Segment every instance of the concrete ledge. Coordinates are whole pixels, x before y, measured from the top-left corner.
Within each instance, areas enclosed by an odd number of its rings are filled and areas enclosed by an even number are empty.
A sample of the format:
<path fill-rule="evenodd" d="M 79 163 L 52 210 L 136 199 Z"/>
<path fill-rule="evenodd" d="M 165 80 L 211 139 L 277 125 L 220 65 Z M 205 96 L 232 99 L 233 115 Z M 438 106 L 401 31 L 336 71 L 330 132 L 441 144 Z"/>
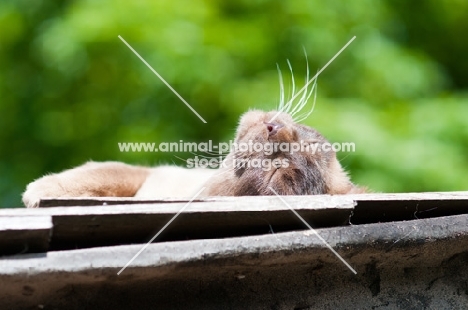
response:
<path fill-rule="evenodd" d="M 44 202 L 50 208 L 0 210 L 0 254 L 38 252 L 0 257 L 0 309 L 276 309 L 465 309 L 468 299 L 468 192 L 449 193 L 372 194 L 340 196 L 283 196 L 357 272 L 356 276 L 310 231 L 303 230 L 304 226 L 277 197 L 215 197 L 196 201 L 168 227 L 167 234 L 159 237 L 121 275 L 116 274 L 169 219 L 185 205 L 186 201 L 174 200 L 154 201 L 123 198 L 50 199 Z M 70 207 L 51 207 L 56 204 Z"/>
<path fill-rule="evenodd" d="M 355 276 L 309 231 L 301 231 L 235 238 L 170 242 L 151 244 L 120 276 L 116 274 L 143 245 L 133 245 L 20 255 L 2 259 L 0 275 L 0 309 L 36 309 L 40 307 L 47 309 L 127 309 L 131 308 L 192 309 L 440 309 L 464 309 L 468 300 L 468 214 L 429 219 L 320 229 L 319 233 L 331 245 L 358 271 Z"/>

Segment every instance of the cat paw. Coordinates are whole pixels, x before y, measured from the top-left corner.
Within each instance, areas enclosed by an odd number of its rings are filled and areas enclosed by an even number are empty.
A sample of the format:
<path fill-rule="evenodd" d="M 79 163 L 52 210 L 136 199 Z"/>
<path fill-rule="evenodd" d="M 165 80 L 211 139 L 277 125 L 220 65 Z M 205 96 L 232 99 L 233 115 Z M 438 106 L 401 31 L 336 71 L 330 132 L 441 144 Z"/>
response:
<path fill-rule="evenodd" d="M 66 192 L 60 184 L 58 180 L 53 174 L 49 176 L 45 176 L 29 184 L 26 189 L 22 196 L 22 200 L 24 204 L 27 208 L 35 208 L 39 207 L 40 200 L 44 198 L 59 197 L 66 196 Z"/>

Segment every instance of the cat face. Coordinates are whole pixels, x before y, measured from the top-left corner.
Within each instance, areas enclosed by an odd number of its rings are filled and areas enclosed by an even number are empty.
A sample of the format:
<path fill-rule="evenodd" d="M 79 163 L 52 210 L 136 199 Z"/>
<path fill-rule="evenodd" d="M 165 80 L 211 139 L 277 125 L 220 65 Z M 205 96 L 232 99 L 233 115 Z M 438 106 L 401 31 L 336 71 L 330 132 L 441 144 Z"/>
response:
<path fill-rule="evenodd" d="M 335 153 L 331 149 L 323 150 L 322 146 L 328 142 L 321 134 L 314 129 L 294 122 L 291 116 L 287 113 L 274 111 L 269 112 L 257 111 L 251 111 L 246 113 L 241 117 L 236 136 L 234 148 L 230 154 L 235 176 L 240 186 L 234 189 L 234 195 L 272 195 L 271 186 L 279 195 L 292 195 L 323 194 L 329 192 L 327 181 L 332 165 L 336 159 Z"/>

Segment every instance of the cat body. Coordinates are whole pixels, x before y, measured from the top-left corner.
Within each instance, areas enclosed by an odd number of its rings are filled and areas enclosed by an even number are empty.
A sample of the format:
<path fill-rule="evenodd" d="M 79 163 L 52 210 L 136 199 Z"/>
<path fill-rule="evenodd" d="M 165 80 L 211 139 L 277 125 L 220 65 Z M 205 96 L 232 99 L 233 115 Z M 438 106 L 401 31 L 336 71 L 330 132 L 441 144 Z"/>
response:
<path fill-rule="evenodd" d="M 47 175 L 29 184 L 23 194 L 23 201 L 26 207 L 38 207 L 41 198 L 62 197 L 124 197 L 155 198 L 191 198 L 202 188 L 201 196 L 229 196 L 274 195 L 272 189 L 281 195 L 347 194 L 352 193 L 363 193 L 366 189 L 355 186 L 341 166 L 333 150 L 323 150 L 319 147 L 325 145 L 329 142 L 314 129 L 297 123 L 289 113 L 273 111 L 269 112 L 259 111 L 249 111 L 241 117 L 235 139 L 236 145 L 263 145 L 264 150 L 255 150 L 231 149 L 219 169 L 187 168 L 173 166 L 145 167 L 125 164 L 118 162 L 89 162 L 81 166 L 55 174 Z M 281 146 L 292 144 L 316 146 L 314 153 L 306 148 L 294 151 L 283 151 Z M 270 166 L 258 166 L 251 163 L 270 163 Z"/>

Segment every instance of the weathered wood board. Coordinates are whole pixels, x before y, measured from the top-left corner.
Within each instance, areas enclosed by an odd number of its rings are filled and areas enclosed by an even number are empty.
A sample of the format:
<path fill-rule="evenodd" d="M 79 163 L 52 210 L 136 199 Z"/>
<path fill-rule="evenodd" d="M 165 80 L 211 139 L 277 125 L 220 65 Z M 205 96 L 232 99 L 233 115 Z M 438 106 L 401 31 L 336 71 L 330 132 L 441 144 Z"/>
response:
<path fill-rule="evenodd" d="M 54 249 L 65 249 L 135 243 L 145 243 L 175 215 L 185 207 L 187 207 L 156 241 L 223 238 L 227 237 L 265 234 L 282 231 L 306 229 L 305 225 L 293 213 L 289 207 L 293 208 L 314 227 L 324 227 L 339 226 L 346 223 L 354 207 L 354 201 L 344 196 L 329 197 L 325 196 L 292 196 L 283 198 L 288 205 L 274 195 L 268 197 L 233 197 L 192 202 L 193 203 L 174 201 L 170 203 L 157 201 L 152 203 L 133 200 L 134 204 L 127 204 L 128 198 L 115 205 L 80 207 L 56 207 L 32 209 L 13 209 L 0 211 L 0 217 L 23 217 L 48 216 L 52 218 L 53 230 L 50 246 Z M 105 198 L 85 199 L 86 202 L 93 201 L 107 202 Z M 75 203 L 82 200 L 74 199 Z M 115 198 L 108 201 L 117 201 Z"/>
<path fill-rule="evenodd" d="M 27 253 L 28 252 L 44 252 L 48 250 L 53 226 L 51 216 L 43 215 L 37 216 L 0 216 L 0 255 Z"/>
<path fill-rule="evenodd" d="M 0 210 L 0 223 L 16 223 L 18 229 L 0 228 L 0 243 L 3 254 L 44 251 L 49 247 L 54 250 L 137 243 L 145 243 L 153 236 L 176 214 L 186 206 L 185 210 L 155 241 L 225 238 L 238 236 L 257 235 L 305 229 L 304 225 L 291 211 L 289 207 L 294 208 L 314 228 L 373 223 L 412 220 L 422 218 L 437 217 L 468 213 L 468 192 L 450 192 L 446 193 L 413 193 L 385 194 L 294 196 L 284 196 L 285 204 L 276 196 L 250 197 L 214 197 L 193 201 L 189 206 L 187 201 L 179 199 L 145 200 L 130 198 L 97 197 L 64 199 L 44 199 L 40 204 L 46 208 L 30 209 L 8 209 Z M 42 228 L 34 228 L 35 221 L 42 221 Z"/>

